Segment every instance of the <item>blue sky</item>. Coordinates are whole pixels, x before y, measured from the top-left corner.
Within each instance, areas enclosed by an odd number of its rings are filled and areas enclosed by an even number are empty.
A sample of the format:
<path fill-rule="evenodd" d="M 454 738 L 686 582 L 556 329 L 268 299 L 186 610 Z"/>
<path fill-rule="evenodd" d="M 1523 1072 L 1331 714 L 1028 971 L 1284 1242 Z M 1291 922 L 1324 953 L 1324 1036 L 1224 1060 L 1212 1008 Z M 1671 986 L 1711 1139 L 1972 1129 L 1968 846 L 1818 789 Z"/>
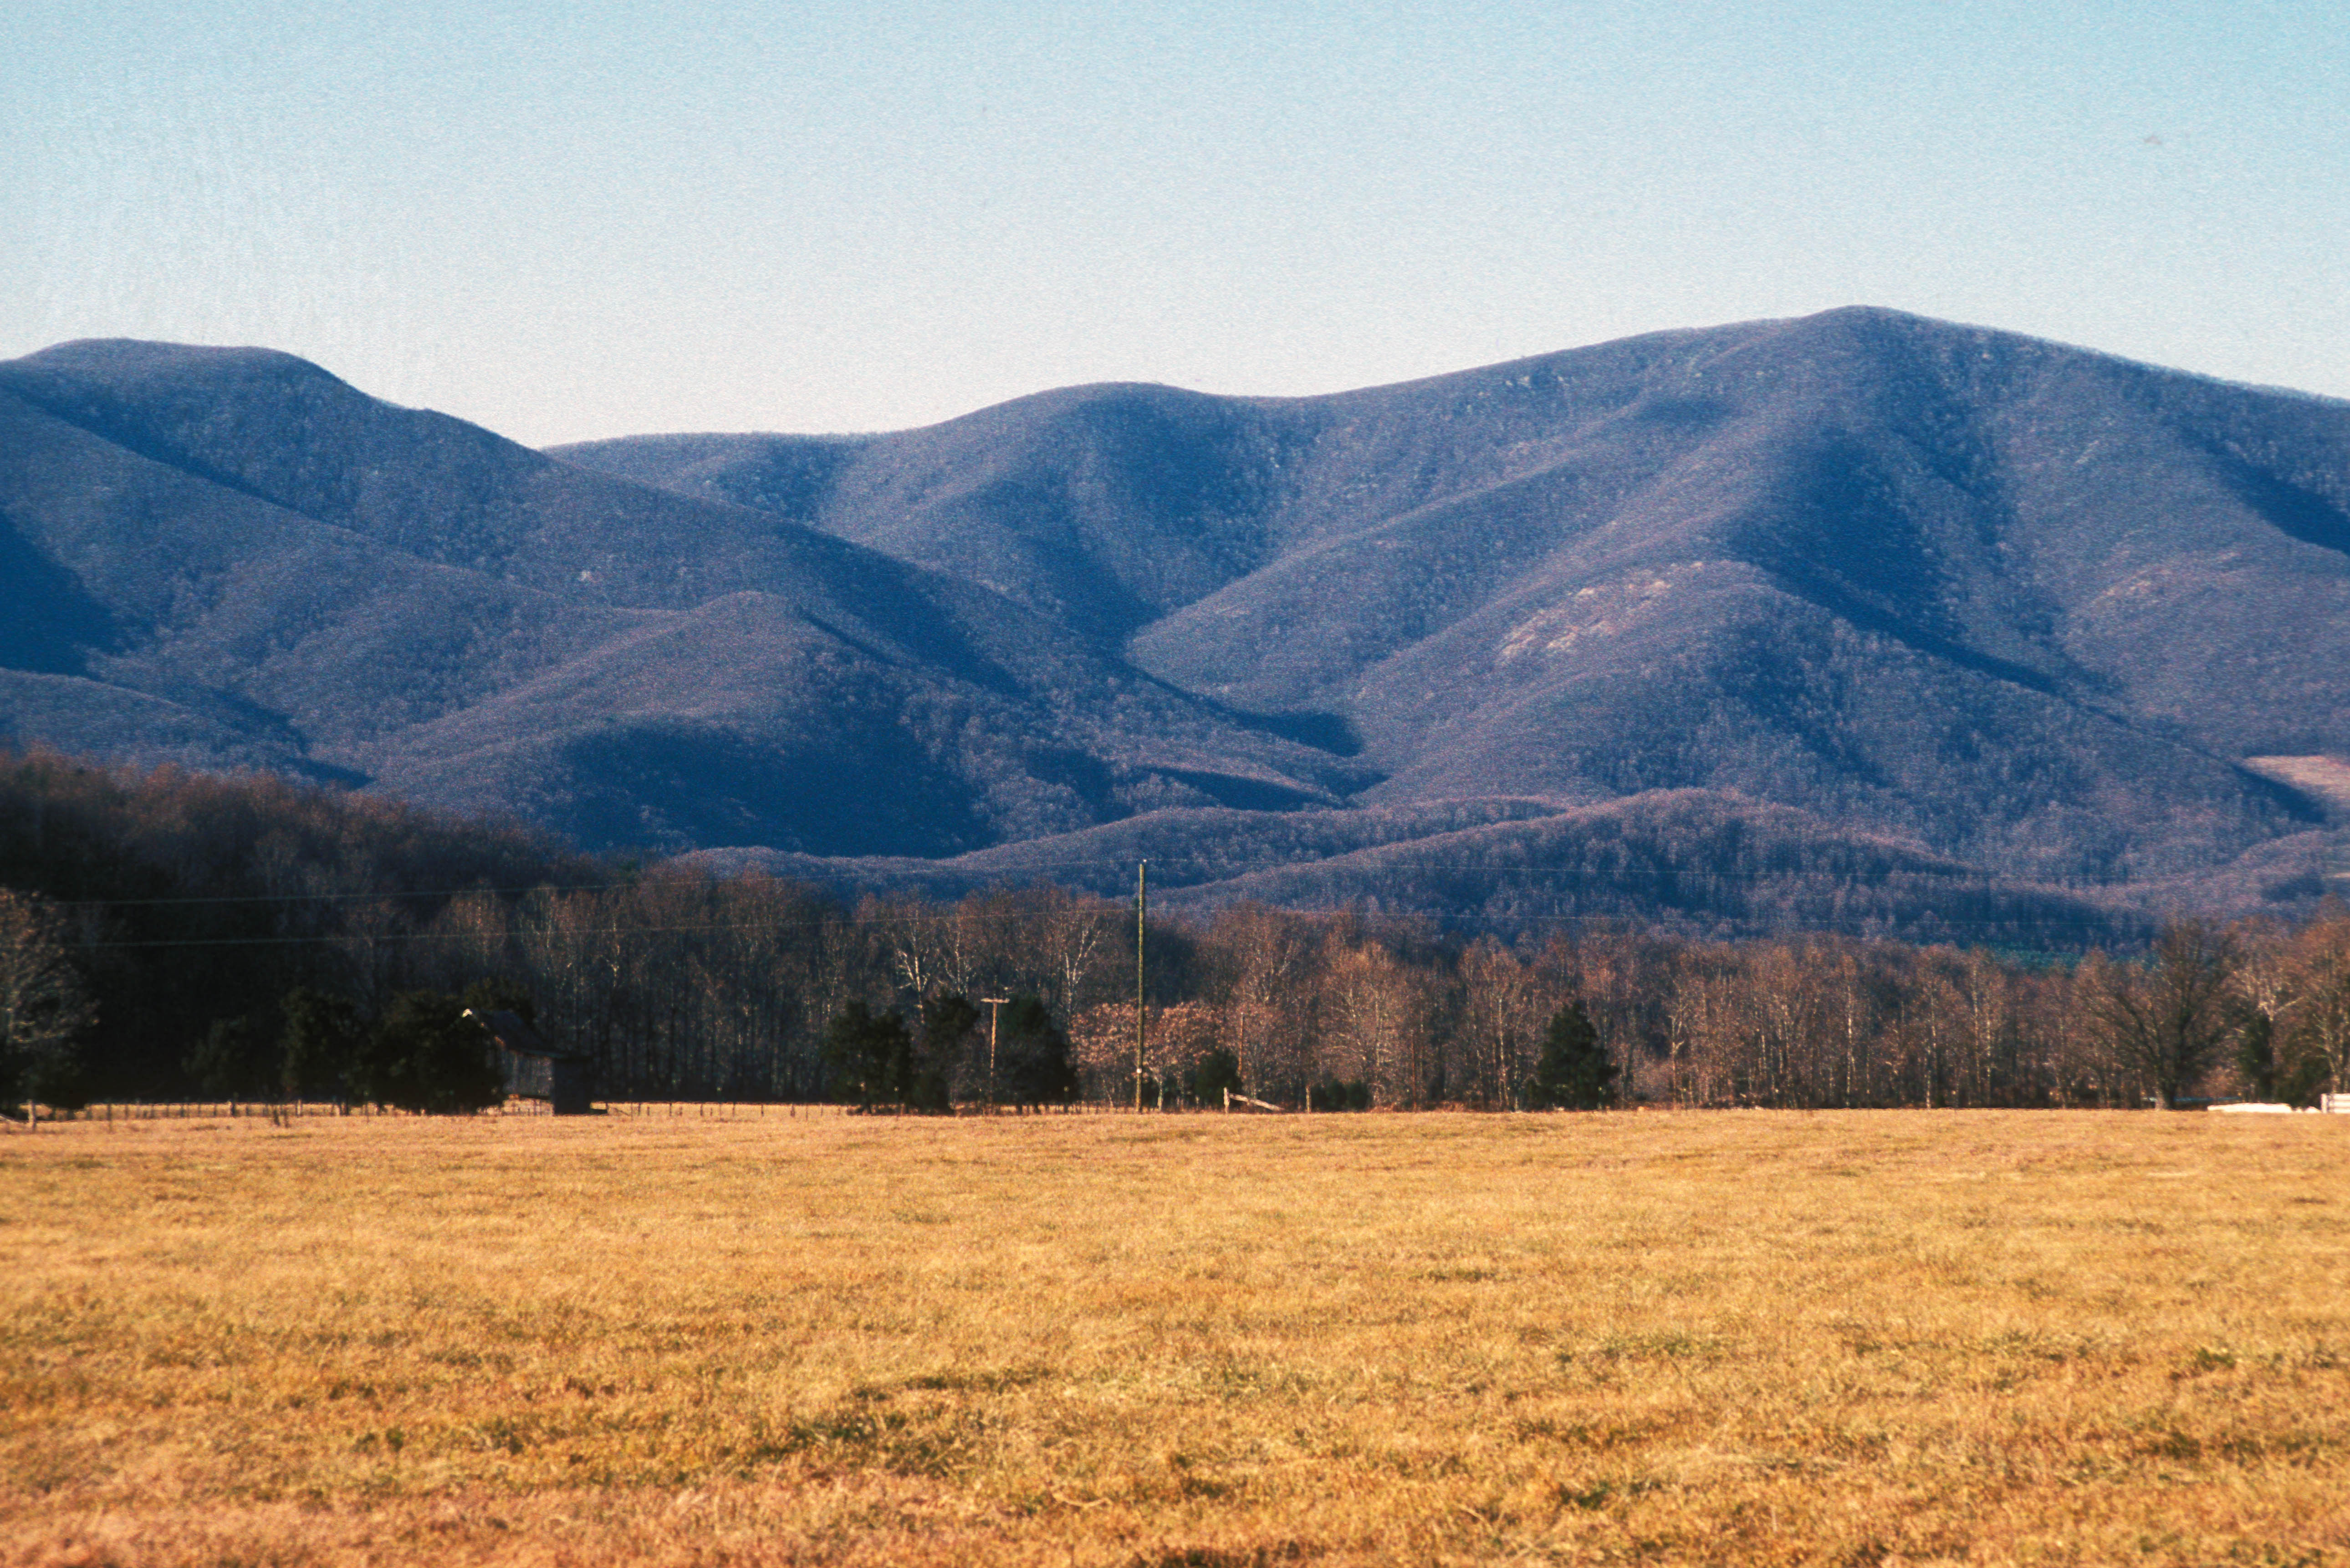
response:
<path fill-rule="evenodd" d="M 1239 393 L 1309 393 L 1405 379 L 1646 331 L 1870 303 L 2038 334 L 2216 375 L 2350 396 L 2350 34 L 2336 5 L 2018 4 L 1190 5 L 145 4 L 9 0 L 0 33 L 0 356 L 86 335 L 264 344 L 307 355 L 374 394 L 449 410 L 534 443 L 655 430 L 864 430 L 918 424 L 1055 384 L 1132 379 Z"/>

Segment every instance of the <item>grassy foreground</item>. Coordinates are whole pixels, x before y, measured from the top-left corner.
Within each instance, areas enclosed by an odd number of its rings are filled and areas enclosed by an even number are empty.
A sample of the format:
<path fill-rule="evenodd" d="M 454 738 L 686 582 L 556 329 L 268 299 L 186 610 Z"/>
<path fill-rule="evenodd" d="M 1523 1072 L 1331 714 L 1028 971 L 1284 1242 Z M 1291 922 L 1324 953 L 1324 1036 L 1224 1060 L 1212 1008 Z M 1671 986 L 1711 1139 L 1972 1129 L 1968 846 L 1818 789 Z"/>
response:
<path fill-rule="evenodd" d="M 0 1563 L 1017 1563 L 1160 1564 L 1438 1562 L 2324 1562 L 2350 1560 L 2350 1118 L 1897 1111 L 1892 1113 L 710 1121 L 400 1120 L 75 1125 L 0 1140 Z"/>

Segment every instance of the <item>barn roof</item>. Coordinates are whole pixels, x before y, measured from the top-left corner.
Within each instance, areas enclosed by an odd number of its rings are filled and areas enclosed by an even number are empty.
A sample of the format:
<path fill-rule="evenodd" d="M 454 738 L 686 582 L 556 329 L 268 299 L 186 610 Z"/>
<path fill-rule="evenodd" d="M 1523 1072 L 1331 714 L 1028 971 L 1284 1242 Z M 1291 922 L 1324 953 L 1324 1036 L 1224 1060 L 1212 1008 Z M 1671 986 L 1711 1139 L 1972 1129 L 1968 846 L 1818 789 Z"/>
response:
<path fill-rule="evenodd" d="M 577 1053 L 548 1046 L 517 1013 L 505 1010 L 479 1011 L 467 1008 L 465 1014 L 482 1024 L 491 1034 L 500 1048 L 514 1054 L 537 1056 L 551 1059 L 576 1059 Z"/>

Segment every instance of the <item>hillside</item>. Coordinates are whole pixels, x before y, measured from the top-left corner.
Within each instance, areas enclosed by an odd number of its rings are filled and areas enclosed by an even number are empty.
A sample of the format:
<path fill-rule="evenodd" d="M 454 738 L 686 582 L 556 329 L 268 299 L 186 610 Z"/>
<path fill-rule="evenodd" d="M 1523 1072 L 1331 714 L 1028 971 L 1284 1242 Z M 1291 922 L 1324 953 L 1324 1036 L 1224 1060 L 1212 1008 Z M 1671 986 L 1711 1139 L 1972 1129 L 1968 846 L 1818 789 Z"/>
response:
<path fill-rule="evenodd" d="M 1311 910 L 1357 907 L 1371 914 L 1422 919 L 1471 932 L 1565 931 L 1630 923 L 1688 938 L 1734 939 L 1817 929 L 1916 942 L 1981 943 L 2044 950 L 2106 940 L 2134 941 L 2152 929 L 2146 910 L 2103 889 L 2073 889 L 1986 876 L 1980 868 L 1904 844 L 1836 830 L 1807 814 L 1698 791 L 1664 791 L 1563 810 L 1530 801 L 1493 800 L 1283 814 L 1196 810 L 1154 813 L 1096 828 L 941 859 L 870 858 L 844 862 L 752 848 L 702 852 L 687 862 L 723 874 L 746 873 L 947 898 L 999 886 L 1050 882 L 1109 898 L 1132 892 L 1135 862 L 1149 860 L 1156 906 L 1196 915 L 1246 903 Z M 2309 862 L 2312 846 L 2289 840 L 2283 855 L 2295 867 Z"/>
<path fill-rule="evenodd" d="M 376 785 L 436 804 L 519 815 L 600 846 L 673 848 L 747 840 L 826 852 L 951 850 L 1078 826 L 1152 805 L 1240 796 L 1331 802 L 1361 779 L 1335 759 L 1235 722 L 989 592 L 761 512 L 688 500 L 561 463 L 456 421 L 377 403 L 302 361 L 262 352 L 105 343 L 72 345 L 0 366 L 0 500 L 12 640 L 0 691 L 8 735 L 105 756 L 270 768 Z"/>
<path fill-rule="evenodd" d="M 2210 381 L 2015 336 L 1865 309 L 1616 342 L 1400 386 L 1314 399 L 1232 399 L 1133 385 L 1055 390 L 923 430 L 860 437 L 650 436 L 533 452 L 445 417 L 381 405 L 304 362 L 260 351 L 78 343 L 0 366 L 0 710 L 10 734 L 101 754 L 301 772 L 553 826 L 591 846 L 714 851 L 852 880 L 1044 877 L 1090 887 L 1146 852 L 1201 898 L 1367 899 L 1441 916 L 1536 919 L 1595 906 L 1561 889 L 1603 823 L 1637 824 L 1668 862 L 1775 886 L 1733 900 L 1654 883 L 1597 903 L 1746 929 L 1822 923 L 1917 932 L 1949 916 L 1939 882 L 2000 889 L 1979 923 L 2135 921 L 2147 905 L 2303 906 L 2331 865 L 2330 757 L 2350 755 L 2350 404 Z M 1399 846 L 1463 833 L 1555 877 L 1517 887 L 1417 870 Z"/>

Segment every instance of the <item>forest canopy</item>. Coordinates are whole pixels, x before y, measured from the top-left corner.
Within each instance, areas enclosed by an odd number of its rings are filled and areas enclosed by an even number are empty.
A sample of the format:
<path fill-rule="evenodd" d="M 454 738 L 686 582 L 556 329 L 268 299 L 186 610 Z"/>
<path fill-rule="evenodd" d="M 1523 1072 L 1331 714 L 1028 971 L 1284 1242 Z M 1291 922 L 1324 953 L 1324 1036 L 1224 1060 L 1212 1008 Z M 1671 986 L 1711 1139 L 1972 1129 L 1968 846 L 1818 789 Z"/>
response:
<path fill-rule="evenodd" d="M 803 883 L 588 858 L 537 833 L 265 778 L 110 770 L 38 752 L 0 760 L 0 977 L 23 975 L 0 1062 L 11 1100 L 161 1099 L 217 1091 L 257 1097 L 369 1098 L 452 1109 L 494 1098 L 494 1087 L 427 1088 L 417 1064 L 462 1058 L 464 1006 L 525 1009 L 551 1044 L 586 1056 L 603 1097 L 846 1099 L 880 1110 L 1071 1102 L 1215 1104 L 1226 1089 L 1279 1106 L 1522 1108 L 1609 1106 L 2133 1106 L 2237 1092 L 2309 1101 L 2350 1074 L 2350 915 L 2334 906 L 2307 924 L 2174 922 L 2150 953 L 2061 958 L 1804 934 L 1729 944 L 1670 936 L 1620 921 L 1565 922 L 1501 937 L 1349 910 L 1306 913 L 1247 905 L 1149 923 L 1138 1063 L 1132 906 L 1045 888 L 849 899 Z"/>

